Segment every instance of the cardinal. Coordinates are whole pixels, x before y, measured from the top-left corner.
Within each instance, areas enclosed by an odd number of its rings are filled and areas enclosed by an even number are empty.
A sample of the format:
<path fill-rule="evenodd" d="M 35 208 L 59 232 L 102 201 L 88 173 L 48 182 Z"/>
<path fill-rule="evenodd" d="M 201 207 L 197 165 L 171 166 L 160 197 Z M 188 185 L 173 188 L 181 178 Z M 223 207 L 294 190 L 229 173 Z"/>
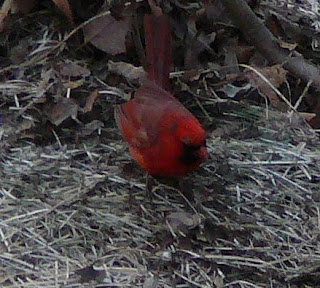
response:
<path fill-rule="evenodd" d="M 146 47 L 146 59 L 148 63 L 146 68 L 147 80 L 135 93 L 133 99 L 115 108 L 115 118 L 118 126 L 124 138 L 129 143 L 129 151 L 136 162 L 146 171 L 153 176 L 170 177 L 177 177 L 182 176 L 198 168 L 208 157 L 206 146 L 206 132 L 194 115 L 190 112 L 171 94 L 169 74 L 172 62 L 171 31 L 169 19 L 167 15 L 161 13 L 160 15 L 148 14 L 144 16 L 144 28 Z"/>

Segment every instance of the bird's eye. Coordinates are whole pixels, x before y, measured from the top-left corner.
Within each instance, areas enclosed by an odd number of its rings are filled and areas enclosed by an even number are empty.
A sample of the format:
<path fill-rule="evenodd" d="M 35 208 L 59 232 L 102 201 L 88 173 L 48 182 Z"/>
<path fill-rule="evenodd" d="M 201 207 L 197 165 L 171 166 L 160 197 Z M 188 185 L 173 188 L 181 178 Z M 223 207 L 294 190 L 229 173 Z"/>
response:
<path fill-rule="evenodd" d="M 194 145 L 195 144 L 191 144 L 187 142 L 187 143 L 184 142 L 183 144 L 184 148 L 188 151 L 195 151 L 200 150 L 201 147 L 206 147 L 206 141 L 205 138 L 202 142 L 202 143 Z"/>
<path fill-rule="evenodd" d="M 201 148 L 205 145 L 205 143 L 201 144 L 194 145 L 183 143 L 183 152 L 180 158 L 181 161 L 187 164 L 197 163 L 196 162 L 200 160 L 199 156 L 199 152 Z"/>
<path fill-rule="evenodd" d="M 202 145 L 196 145 L 184 144 L 184 148 L 185 146 L 186 150 L 191 151 L 196 151 L 200 149 Z"/>

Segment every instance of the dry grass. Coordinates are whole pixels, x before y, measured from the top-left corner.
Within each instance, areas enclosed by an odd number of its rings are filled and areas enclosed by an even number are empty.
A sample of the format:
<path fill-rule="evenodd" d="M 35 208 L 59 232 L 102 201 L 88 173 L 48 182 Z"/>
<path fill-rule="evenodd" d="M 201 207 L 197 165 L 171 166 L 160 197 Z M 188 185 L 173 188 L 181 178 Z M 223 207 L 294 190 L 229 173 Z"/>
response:
<path fill-rule="evenodd" d="M 63 59 L 69 52 L 56 50 L 64 45 L 56 46 L 61 35 L 55 35 L 44 30 L 33 36 L 39 40 L 46 38 L 40 50 L 38 44 L 24 63 L 3 70 L 17 76 L 0 84 L 2 95 L 0 137 L 0 287 L 7 287 L 242 287 L 315 287 L 320 285 L 319 271 L 320 259 L 320 217 L 319 204 L 320 146 L 316 133 L 295 113 L 282 113 L 247 104 L 233 103 L 231 109 L 225 109 L 218 121 L 218 129 L 208 132 L 208 148 L 211 158 L 200 170 L 185 179 L 186 184 L 183 192 L 171 185 L 155 180 L 151 193 L 146 193 L 145 175 L 136 168 L 126 173 L 126 166 L 131 160 L 112 118 L 106 120 L 102 133 L 75 141 L 73 131 L 79 129 L 71 126 L 60 129 L 50 126 L 52 141 L 43 141 L 41 146 L 34 140 L 46 125 L 41 118 L 46 97 L 53 95 L 60 89 L 69 90 L 57 80 L 58 76 L 52 74 L 52 54 L 45 53 L 53 47 Z M 82 88 L 87 94 L 92 84 L 106 95 L 97 105 L 114 104 L 113 96 L 124 91 L 121 87 L 117 93 L 93 77 L 84 81 Z M 212 96 L 200 101 L 199 117 L 211 117 L 213 105 L 222 101 Z M 199 91 L 204 88 L 199 84 Z"/>

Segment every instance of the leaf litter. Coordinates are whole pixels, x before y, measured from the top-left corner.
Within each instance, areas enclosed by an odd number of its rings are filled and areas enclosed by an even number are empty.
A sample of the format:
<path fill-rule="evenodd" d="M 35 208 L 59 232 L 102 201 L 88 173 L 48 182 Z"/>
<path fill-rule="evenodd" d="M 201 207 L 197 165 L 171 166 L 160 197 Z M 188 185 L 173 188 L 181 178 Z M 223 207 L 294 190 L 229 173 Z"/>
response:
<path fill-rule="evenodd" d="M 319 281 L 319 200 L 320 156 L 318 135 L 300 116 L 295 106 L 284 101 L 285 71 L 266 66 L 257 66 L 258 55 L 247 57 L 251 62 L 252 83 L 246 78 L 249 73 L 238 69 L 225 70 L 224 56 L 231 51 L 222 47 L 209 57 L 211 65 L 205 66 L 199 57 L 193 68 L 189 57 L 187 72 L 181 69 L 171 74 L 177 95 L 208 127 L 208 149 L 211 157 L 200 170 L 185 178 L 183 192 L 173 184 L 155 180 L 149 196 L 146 191 L 145 175 L 135 166 L 128 172 L 125 167 L 132 162 L 113 120 L 113 105 L 128 99 L 144 72 L 125 58 L 103 58 L 95 61 L 91 47 L 72 49 L 79 44 L 73 37 L 82 27 L 64 33 L 46 25 L 39 12 L 39 20 L 43 23 L 32 30 L 32 42 L 25 46 L 27 56 L 21 63 L 1 64 L 2 73 L 0 115 L 0 282 L 2 287 L 219 287 L 299 287 L 316 286 Z M 228 30 L 226 26 L 215 32 L 203 30 L 199 35 L 217 44 Z M 262 86 L 263 93 L 276 97 L 281 88 L 281 97 L 270 107 L 260 95 Z M 12 31 L 13 47 L 22 39 Z M 258 71 L 270 80 L 268 84 L 254 71 Z M 226 94 L 228 85 L 233 85 L 232 96 Z M 31 18 L 24 17 L 20 20 L 30 25 Z M 289 82 L 292 87 L 301 88 L 297 82 Z M 182 9 L 190 9 L 195 6 L 191 2 Z M 133 72 L 126 79 L 127 69 Z"/>

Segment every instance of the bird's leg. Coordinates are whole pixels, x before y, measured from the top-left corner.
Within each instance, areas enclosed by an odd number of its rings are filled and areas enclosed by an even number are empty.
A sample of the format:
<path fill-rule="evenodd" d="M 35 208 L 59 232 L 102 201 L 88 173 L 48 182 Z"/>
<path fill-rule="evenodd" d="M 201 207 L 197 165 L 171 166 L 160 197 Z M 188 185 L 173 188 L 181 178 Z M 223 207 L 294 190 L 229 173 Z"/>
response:
<path fill-rule="evenodd" d="M 184 196 L 192 203 L 194 202 L 193 184 L 189 179 L 189 181 L 183 178 L 179 178 L 179 189 Z"/>
<path fill-rule="evenodd" d="M 154 184 L 154 180 L 152 176 L 147 172 L 146 175 L 146 199 L 147 197 L 149 201 L 152 202 L 152 189 Z"/>

